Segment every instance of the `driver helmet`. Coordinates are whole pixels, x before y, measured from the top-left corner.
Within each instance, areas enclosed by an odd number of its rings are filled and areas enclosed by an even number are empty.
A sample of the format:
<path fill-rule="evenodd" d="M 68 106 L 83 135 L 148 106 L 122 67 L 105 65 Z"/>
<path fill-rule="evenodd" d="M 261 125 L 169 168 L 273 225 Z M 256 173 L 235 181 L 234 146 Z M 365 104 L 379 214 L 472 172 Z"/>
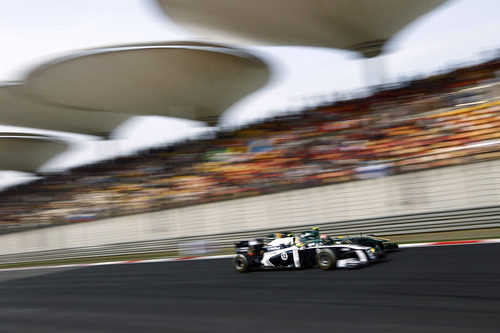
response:
<path fill-rule="evenodd" d="M 312 235 L 313 236 L 316 238 L 318 238 L 320 235 L 319 231 L 319 227 L 316 227 L 312 228 L 310 232 Z"/>
<path fill-rule="evenodd" d="M 295 244 L 299 249 L 304 248 L 305 244 L 300 238 L 299 236 L 295 236 L 294 242 Z"/>
<path fill-rule="evenodd" d="M 333 241 L 331 237 L 325 234 L 321 234 L 320 237 L 324 244 L 329 244 L 333 243 Z"/>

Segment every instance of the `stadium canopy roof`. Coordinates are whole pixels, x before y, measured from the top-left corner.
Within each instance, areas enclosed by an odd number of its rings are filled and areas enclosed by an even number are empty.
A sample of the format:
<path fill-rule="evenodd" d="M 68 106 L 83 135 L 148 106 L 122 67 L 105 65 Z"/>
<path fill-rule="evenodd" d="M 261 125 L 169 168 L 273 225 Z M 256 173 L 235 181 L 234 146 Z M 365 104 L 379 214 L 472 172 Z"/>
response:
<path fill-rule="evenodd" d="M 219 41 L 240 44 L 313 46 L 335 48 L 359 51 L 366 57 L 372 57 L 379 54 L 385 42 L 404 27 L 422 15 L 442 4 L 446 0 L 292 0 L 179 0 L 156 0 L 160 7 L 172 20 L 196 33 Z"/>
<path fill-rule="evenodd" d="M 270 75 L 268 67 L 262 60 L 240 49 L 213 44 L 194 42 L 167 42 L 150 45 L 142 44 L 92 49 L 61 58 L 41 66 L 29 73 L 25 81 L 25 93 L 35 100 L 49 105 L 86 110 L 122 112 L 138 115 L 159 115 L 205 121 L 212 123 L 234 103 L 266 84 Z"/>
<path fill-rule="evenodd" d="M 25 133 L 0 133 L 0 170 L 9 170 L 30 172 L 34 172 L 49 160 L 67 149 L 67 142 L 52 137 Z"/>
<path fill-rule="evenodd" d="M 0 86 L 0 125 L 5 125 L 18 126 L 49 130 L 72 132 L 102 136 L 107 136 L 118 126 L 126 120 L 130 118 L 131 114 L 124 114 L 108 112 L 89 112 L 72 108 L 49 106 L 31 101 L 24 94 L 24 86 L 21 84 L 11 84 Z"/>

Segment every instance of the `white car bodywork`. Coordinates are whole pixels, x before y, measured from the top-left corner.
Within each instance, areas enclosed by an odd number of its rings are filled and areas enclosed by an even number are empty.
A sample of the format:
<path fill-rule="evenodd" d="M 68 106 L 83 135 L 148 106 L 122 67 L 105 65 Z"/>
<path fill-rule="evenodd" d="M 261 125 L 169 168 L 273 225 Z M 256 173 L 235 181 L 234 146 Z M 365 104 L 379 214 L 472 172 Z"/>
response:
<path fill-rule="evenodd" d="M 294 243 L 294 237 L 286 237 L 284 238 L 277 238 L 270 242 L 267 246 L 268 251 L 264 253 L 261 262 L 264 267 L 276 267 L 272 262 L 271 264 L 271 259 L 275 259 L 279 255 L 283 261 L 288 261 L 290 254 L 293 258 L 293 267 L 297 268 L 301 268 L 300 259 L 300 251 L 309 251 L 314 250 L 317 254 L 321 249 L 330 248 L 337 248 L 342 251 L 343 249 L 355 251 L 357 258 L 340 259 L 336 261 L 336 267 L 354 267 L 366 264 L 371 260 L 375 260 L 375 256 L 371 253 L 367 247 L 356 245 L 331 245 L 327 246 L 318 244 L 309 244 L 299 247 Z"/>

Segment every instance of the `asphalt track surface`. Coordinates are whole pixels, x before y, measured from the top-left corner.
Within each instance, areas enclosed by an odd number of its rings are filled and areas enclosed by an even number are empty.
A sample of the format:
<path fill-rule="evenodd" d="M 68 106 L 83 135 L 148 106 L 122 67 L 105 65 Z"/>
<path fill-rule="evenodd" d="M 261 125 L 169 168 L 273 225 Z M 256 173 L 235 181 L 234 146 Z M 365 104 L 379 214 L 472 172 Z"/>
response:
<path fill-rule="evenodd" d="M 99 266 L 81 268 L 0 272 L 0 332 L 271 332 L 336 332 L 340 331 L 361 332 L 500 332 L 500 244 L 409 248 L 392 254 L 387 261 L 360 269 L 323 272 L 317 269 L 257 272 L 242 274 L 233 271 L 230 259 Z"/>

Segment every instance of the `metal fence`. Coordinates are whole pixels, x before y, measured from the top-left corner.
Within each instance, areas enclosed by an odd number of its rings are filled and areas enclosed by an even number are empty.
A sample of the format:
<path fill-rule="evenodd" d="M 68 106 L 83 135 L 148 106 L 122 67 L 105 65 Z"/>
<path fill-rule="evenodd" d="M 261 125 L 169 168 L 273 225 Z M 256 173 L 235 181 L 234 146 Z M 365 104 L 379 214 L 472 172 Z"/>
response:
<path fill-rule="evenodd" d="M 242 232 L 224 233 L 190 237 L 185 237 L 134 242 L 129 242 L 97 246 L 80 247 L 52 250 L 3 255 L 0 256 L 0 264 L 64 259 L 89 258 L 93 257 L 164 252 L 170 252 L 176 256 L 183 251 L 189 251 L 189 245 L 198 246 L 202 242 L 213 251 L 227 250 L 233 247 L 235 241 L 249 238 L 262 237 L 267 234 L 281 230 L 288 230 L 292 232 L 298 232 L 314 226 L 320 228 L 322 233 L 326 233 L 330 235 L 363 234 L 394 235 L 426 233 L 463 230 L 473 230 L 500 227 L 500 205 L 479 208 L 452 210 L 436 212 L 390 216 L 367 219 L 361 219 L 340 221 L 310 225 L 290 226 L 290 228 L 270 229 L 264 229 Z"/>

